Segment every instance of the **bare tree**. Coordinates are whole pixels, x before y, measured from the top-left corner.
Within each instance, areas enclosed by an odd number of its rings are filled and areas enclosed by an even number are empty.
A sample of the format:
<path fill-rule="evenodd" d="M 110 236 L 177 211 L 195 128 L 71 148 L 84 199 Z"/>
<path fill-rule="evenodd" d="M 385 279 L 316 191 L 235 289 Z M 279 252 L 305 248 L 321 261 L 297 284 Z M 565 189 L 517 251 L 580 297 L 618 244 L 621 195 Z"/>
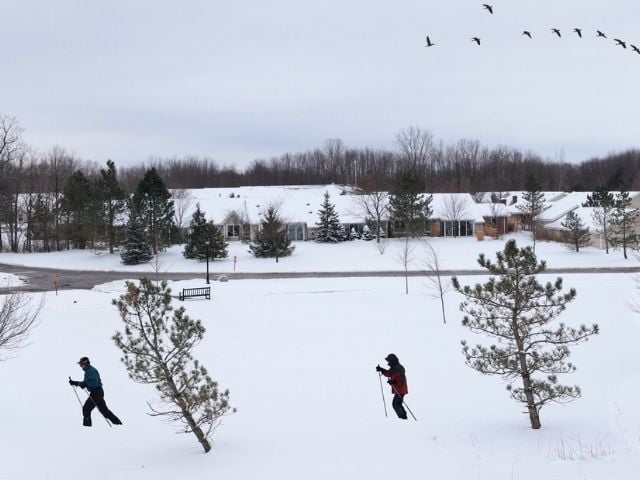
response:
<path fill-rule="evenodd" d="M 362 180 L 361 194 L 354 197 L 363 214 L 369 219 L 375 222 L 376 230 L 376 243 L 380 243 L 380 230 L 382 226 L 382 222 L 388 218 L 389 214 L 389 193 L 381 189 L 378 181 L 374 177 L 369 177 Z"/>
<path fill-rule="evenodd" d="M 492 202 L 489 207 L 490 212 L 492 220 L 492 227 L 495 231 L 494 238 L 498 239 L 501 238 L 501 233 L 506 231 L 504 216 L 506 213 L 505 206 L 500 202 Z M 498 217 L 503 217 L 503 226 L 502 231 L 498 224 Z"/>
<path fill-rule="evenodd" d="M 404 237 L 404 241 L 396 252 L 396 258 L 401 265 L 403 266 L 405 282 L 405 294 L 409 294 L 409 289 L 408 274 L 409 266 L 413 263 L 414 259 L 414 253 L 415 245 L 411 241 L 409 236 Z"/>
<path fill-rule="evenodd" d="M 469 214 L 470 201 L 465 195 L 459 194 L 449 194 L 444 199 L 444 211 L 441 212 L 445 220 L 450 221 L 454 226 L 457 222 L 456 228 L 452 229 L 456 237 L 460 235 L 460 221 L 465 220 L 465 216 Z"/>
<path fill-rule="evenodd" d="M 23 130 L 14 117 L 0 115 L 0 252 L 3 246 L 2 231 L 2 225 L 6 224 L 10 249 L 14 252 L 18 252 L 17 240 L 18 232 L 17 228 L 18 218 L 17 205 L 22 176 L 19 168 L 24 164 L 25 146 L 22 137 Z"/>
<path fill-rule="evenodd" d="M 53 194 L 52 205 L 52 211 L 54 219 L 54 233 L 56 248 L 57 251 L 61 250 L 61 242 L 62 196 L 63 189 L 66 182 L 73 172 L 78 162 L 76 158 L 61 147 L 55 145 L 47 155 L 47 161 L 49 169 L 49 178 L 50 184 L 47 189 Z"/>
<path fill-rule="evenodd" d="M 430 131 L 417 126 L 412 126 L 398 132 L 395 137 L 395 143 L 404 158 L 408 163 L 408 167 L 412 169 L 416 169 L 420 166 L 425 166 L 429 155 L 433 146 L 433 135 Z"/>
<path fill-rule="evenodd" d="M 423 263 L 425 270 L 429 289 L 433 292 L 432 296 L 440 300 L 443 323 L 446 323 L 446 318 L 444 298 L 446 294 L 451 288 L 452 286 L 449 280 L 442 275 L 442 265 L 439 253 L 430 242 L 426 241 L 424 242 L 425 250 L 425 255 Z"/>
<path fill-rule="evenodd" d="M 6 360 L 12 356 L 11 353 L 25 346 L 29 335 L 32 329 L 37 325 L 39 314 L 44 304 L 44 296 L 40 297 L 40 301 L 35 301 L 32 296 L 23 292 L 16 292 L 2 297 L 2 303 L 0 307 L 0 361 Z"/>
<path fill-rule="evenodd" d="M 172 196 L 174 203 L 174 213 L 175 223 L 180 232 L 180 236 L 182 240 L 182 232 L 185 226 L 185 217 L 186 213 L 192 206 L 194 200 L 189 190 L 183 189 L 177 189 L 172 191 Z"/>
<path fill-rule="evenodd" d="M 8 162 L 14 152 L 20 148 L 22 144 L 22 135 L 23 131 L 15 117 L 4 116 L 0 114 L 0 169 L 3 164 Z"/>

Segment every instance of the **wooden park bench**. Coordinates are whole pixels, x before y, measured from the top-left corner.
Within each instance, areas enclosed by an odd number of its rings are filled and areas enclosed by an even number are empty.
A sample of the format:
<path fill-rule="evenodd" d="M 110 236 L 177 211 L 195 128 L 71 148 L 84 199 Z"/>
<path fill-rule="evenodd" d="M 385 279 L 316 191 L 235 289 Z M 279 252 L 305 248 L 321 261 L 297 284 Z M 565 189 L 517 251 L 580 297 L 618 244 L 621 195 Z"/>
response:
<path fill-rule="evenodd" d="M 182 301 L 187 298 L 203 296 L 207 299 L 210 299 L 210 295 L 211 287 L 202 287 L 198 288 L 183 288 L 182 292 L 179 295 L 179 300 Z"/>

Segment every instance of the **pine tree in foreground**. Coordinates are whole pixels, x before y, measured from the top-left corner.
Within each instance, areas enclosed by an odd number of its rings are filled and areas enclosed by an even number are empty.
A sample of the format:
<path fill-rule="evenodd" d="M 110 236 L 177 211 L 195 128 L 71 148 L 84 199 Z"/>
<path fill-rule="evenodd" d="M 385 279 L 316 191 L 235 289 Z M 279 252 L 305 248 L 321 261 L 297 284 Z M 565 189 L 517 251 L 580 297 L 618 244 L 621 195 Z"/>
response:
<path fill-rule="evenodd" d="M 512 398 L 526 406 L 532 429 L 541 428 L 539 413 L 542 406 L 550 402 L 565 403 L 579 397 L 581 393 L 579 386 L 565 386 L 558 383 L 557 374 L 575 372 L 575 366 L 568 361 L 570 353 L 568 346 L 584 341 L 599 331 L 597 324 L 589 328 L 583 325 L 576 329 L 561 323 L 554 327 L 551 323 L 575 297 L 576 289 L 570 289 L 568 293 L 562 294 L 562 279 L 558 277 L 554 283 L 540 284 L 535 277 L 546 269 L 545 261 L 538 262 L 531 246 L 519 250 L 514 239 L 506 244 L 503 252 L 497 252 L 497 260 L 495 264 L 481 254 L 477 262 L 498 278 L 492 276 L 487 283 L 462 287 L 456 277 L 452 278 L 453 287 L 466 298 L 460 305 L 460 310 L 465 313 L 463 324 L 475 333 L 484 333 L 496 339 L 496 343 L 489 346 L 478 345 L 473 347 L 462 341 L 466 364 L 483 374 L 499 375 L 506 381 Z M 513 385 L 519 378 L 523 385 L 517 388 Z"/>
<path fill-rule="evenodd" d="M 154 257 L 151 248 L 147 241 L 144 227 L 135 213 L 131 210 L 125 233 L 125 239 L 122 245 L 121 259 L 123 264 L 128 265 L 135 265 L 148 262 Z"/>
<path fill-rule="evenodd" d="M 221 417 L 232 411 L 229 402 L 229 391 L 219 391 L 218 384 L 209 376 L 207 371 L 192 355 L 192 350 L 203 338 L 206 329 L 199 320 L 193 320 L 184 313 L 184 308 L 173 309 L 171 302 L 171 292 L 165 280 L 157 287 L 149 279 L 141 278 L 139 285 L 126 281 L 127 293 L 112 302 L 118 309 L 125 327 L 123 332 L 118 331 L 112 338 L 123 354 L 122 361 L 125 365 L 131 379 L 139 383 L 155 385 L 159 398 L 159 407 L 148 403 L 152 416 L 159 416 L 182 425 L 181 433 L 194 433 L 206 453 L 212 449 L 207 436 L 219 425 Z"/>
<path fill-rule="evenodd" d="M 590 242 L 590 232 L 588 226 L 587 228 L 581 218 L 574 212 L 571 211 L 565 216 L 565 221 L 561 222 L 562 227 L 566 230 L 562 231 L 564 242 L 569 248 L 578 252 L 581 247 L 589 246 Z"/>

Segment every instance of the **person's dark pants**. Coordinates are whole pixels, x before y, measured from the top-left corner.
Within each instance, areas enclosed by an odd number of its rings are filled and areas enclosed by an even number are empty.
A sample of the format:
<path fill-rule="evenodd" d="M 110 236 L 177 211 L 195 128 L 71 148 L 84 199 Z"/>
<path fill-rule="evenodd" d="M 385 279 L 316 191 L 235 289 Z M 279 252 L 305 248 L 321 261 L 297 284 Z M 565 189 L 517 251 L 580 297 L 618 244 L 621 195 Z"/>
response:
<path fill-rule="evenodd" d="M 91 417 L 91 413 L 93 409 L 97 407 L 100 413 L 114 424 L 121 425 L 122 423 L 118 417 L 109 410 L 104 399 L 104 392 L 101 387 L 90 392 L 89 397 L 84 404 L 83 409 L 83 426 L 92 426 Z"/>
<path fill-rule="evenodd" d="M 399 418 L 403 419 L 407 419 L 407 413 L 403 406 L 403 395 L 395 394 L 394 395 L 392 403 L 392 406 Z"/>

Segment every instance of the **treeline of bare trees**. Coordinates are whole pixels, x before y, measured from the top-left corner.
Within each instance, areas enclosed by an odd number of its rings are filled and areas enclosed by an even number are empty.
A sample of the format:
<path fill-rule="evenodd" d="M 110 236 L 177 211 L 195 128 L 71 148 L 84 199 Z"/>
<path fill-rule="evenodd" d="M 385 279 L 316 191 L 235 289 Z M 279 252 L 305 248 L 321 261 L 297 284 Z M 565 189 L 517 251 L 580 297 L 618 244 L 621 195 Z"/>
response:
<path fill-rule="evenodd" d="M 525 189 L 525 183 L 531 173 L 544 191 L 591 191 L 602 185 L 617 188 L 622 180 L 629 190 L 640 190 L 640 150 L 634 149 L 600 158 L 588 159 L 579 164 L 571 164 L 561 159 L 545 159 L 534 153 L 503 146 L 490 148 L 475 140 L 464 139 L 448 145 L 435 139 L 430 131 L 419 127 L 409 127 L 396 134 L 394 150 L 347 147 L 341 139 L 330 139 L 320 148 L 298 153 L 287 153 L 268 159 L 256 159 L 244 171 L 230 165 L 220 166 L 213 158 L 191 156 L 150 159 L 133 166 L 117 165 L 120 186 L 130 194 L 149 168 L 154 167 L 167 186 L 172 189 L 266 185 L 319 184 L 334 183 L 372 185 L 381 190 L 392 190 L 399 176 L 408 170 L 416 172 L 427 192 L 494 192 Z M 97 178 L 103 165 L 83 160 L 61 147 L 54 147 L 46 153 L 37 153 L 23 140 L 23 131 L 16 119 L 0 115 L 0 215 L 7 211 L 12 218 L 10 200 L 16 193 L 49 192 L 57 199 L 70 175 L 79 170 L 90 180 Z"/>
<path fill-rule="evenodd" d="M 127 167 L 120 170 L 125 190 L 131 190 L 148 167 L 155 167 L 169 188 L 186 188 L 339 183 L 365 186 L 374 183 L 380 190 L 392 190 L 399 176 L 409 169 L 420 176 L 425 192 L 494 192 L 525 189 L 525 183 L 531 174 L 536 178 L 543 191 L 591 191 L 602 185 L 617 189 L 621 180 L 631 190 L 640 189 L 640 150 L 634 149 L 600 158 L 589 159 L 579 164 L 571 164 L 563 160 L 545 159 L 534 153 L 503 146 L 492 148 L 484 146 L 477 140 L 462 140 L 450 145 L 434 140 L 430 131 L 411 126 L 396 135 L 396 150 L 361 148 L 349 148 L 339 139 L 328 139 L 323 147 L 298 153 L 287 153 L 268 159 L 257 159 L 241 172 L 232 166 L 221 167 L 212 159 L 191 157 L 181 158 L 157 158 L 135 167 Z"/>

